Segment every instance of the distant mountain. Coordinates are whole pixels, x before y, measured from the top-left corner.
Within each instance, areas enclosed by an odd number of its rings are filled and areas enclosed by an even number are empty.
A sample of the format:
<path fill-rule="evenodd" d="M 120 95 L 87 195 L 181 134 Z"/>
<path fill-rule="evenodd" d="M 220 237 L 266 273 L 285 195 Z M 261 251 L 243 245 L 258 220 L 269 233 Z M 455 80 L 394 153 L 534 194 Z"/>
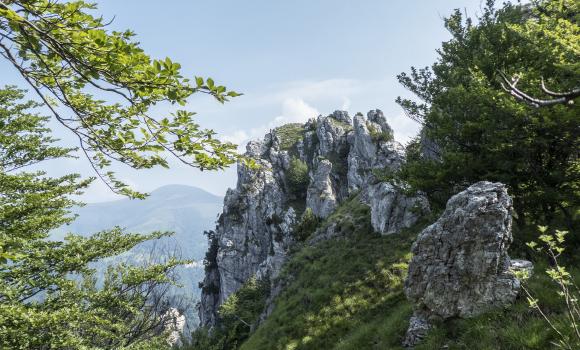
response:
<path fill-rule="evenodd" d="M 207 238 L 202 232 L 214 228 L 217 215 L 221 210 L 224 199 L 198 188 L 184 185 L 168 185 L 151 192 L 149 197 L 144 200 L 135 200 L 125 199 L 114 201 L 90 204 L 72 210 L 79 216 L 75 221 L 53 232 L 53 239 L 62 239 L 67 232 L 88 236 L 102 230 L 118 226 L 122 227 L 128 232 L 148 233 L 154 231 L 174 231 L 173 236 L 150 242 L 145 242 L 122 256 L 114 259 L 116 261 L 120 260 L 137 261 L 148 254 L 154 246 L 160 254 L 166 254 L 172 252 L 179 252 L 183 258 L 192 259 L 195 263 L 182 267 L 178 271 L 182 288 L 175 289 L 174 293 L 187 299 L 189 324 L 197 322 L 197 315 L 192 308 L 199 299 L 200 292 L 197 284 L 203 279 L 203 267 L 202 263 L 207 247 Z M 97 264 L 97 270 L 102 271 L 110 260 Z"/>

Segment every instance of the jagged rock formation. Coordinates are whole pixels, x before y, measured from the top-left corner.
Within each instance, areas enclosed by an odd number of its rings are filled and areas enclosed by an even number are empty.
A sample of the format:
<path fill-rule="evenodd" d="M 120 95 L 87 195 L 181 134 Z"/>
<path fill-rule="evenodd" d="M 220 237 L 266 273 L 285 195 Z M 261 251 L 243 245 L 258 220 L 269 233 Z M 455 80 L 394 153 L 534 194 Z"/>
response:
<path fill-rule="evenodd" d="M 427 199 L 423 195 L 411 196 L 407 196 L 399 189 L 390 183 L 383 182 L 368 186 L 368 199 L 371 209 L 371 223 L 375 231 L 385 235 L 399 232 L 401 229 L 410 227 L 416 223 L 420 218 L 429 212 L 429 205 Z"/>
<path fill-rule="evenodd" d="M 162 316 L 165 320 L 165 329 L 168 333 L 168 337 L 167 342 L 172 346 L 178 346 L 182 345 L 181 337 L 185 328 L 186 320 L 185 316 L 179 313 L 179 311 L 175 308 L 171 308 Z"/>
<path fill-rule="evenodd" d="M 404 147 L 392 139 L 392 130 L 380 110 L 369 111 L 367 118 L 357 114 L 353 122 L 345 111 L 337 111 L 326 117 L 320 116 L 303 125 L 291 124 L 273 130 L 260 142 L 249 142 L 246 155 L 255 160 L 259 167 L 253 168 L 242 163 L 238 164 L 238 182 L 236 188 L 228 191 L 224 201 L 224 209 L 214 233 L 210 234 L 210 247 L 206 260 L 206 275 L 202 285 L 202 296 L 199 309 L 201 325 L 211 327 L 217 323 L 217 310 L 227 297 L 238 290 L 251 276 L 275 278 L 286 258 L 288 249 L 294 244 L 293 228 L 300 218 L 305 207 L 311 208 L 314 214 L 322 219 L 328 217 L 343 200 L 353 193 L 360 191 L 363 199 L 371 208 L 375 217 L 390 216 L 386 219 L 377 219 L 376 230 L 383 233 L 392 233 L 415 222 L 420 215 L 413 211 L 417 204 L 425 205 L 421 198 L 408 198 L 394 189 L 380 184 L 372 172 L 376 169 L 396 170 L 404 160 Z M 307 165 L 309 181 L 303 192 L 297 191 L 287 179 L 294 158 Z"/>
<path fill-rule="evenodd" d="M 326 159 L 321 159 L 317 164 L 316 169 L 312 173 L 310 184 L 307 191 L 306 206 L 312 209 L 314 214 L 319 217 L 324 218 L 328 217 L 333 212 L 337 206 L 337 200 L 335 192 L 332 185 L 331 172 L 332 174 L 332 163 Z"/>
<path fill-rule="evenodd" d="M 350 138 L 351 147 L 348 156 L 348 186 L 350 191 L 360 190 L 373 181 L 374 177 L 372 173 L 373 169 L 381 169 L 388 168 L 392 170 L 398 169 L 403 162 L 405 157 L 405 151 L 403 146 L 399 143 L 393 140 L 393 131 L 387 123 L 383 113 L 379 110 L 369 111 L 366 118 L 359 114 L 354 119 L 354 125 L 353 132 Z"/>
<path fill-rule="evenodd" d="M 236 189 L 231 189 L 226 193 L 223 210 L 212 242 L 215 250 L 212 254 L 208 254 L 206 273 L 202 288 L 202 298 L 200 308 L 200 322 L 204 325 L 215 325 L 217 308 L 230 295 L 239 289 L 246 280 L 253 276 L 275 276 L 284 260 L 286 250 L 293 240 L 290 230 L 296 218 L 293 209 L 287 205 L 288 198 L 284 190 L 283 170 L 288 168 L 288 153 L 280 149 L 280 141 L 275 134 L 270 134 L 261 142 L 249 142 L 246 155 L 256 160 L 257 165 L 253 168 L 243 163 L 238 164 L 238 181 Z"/>
<path fill-rule="evenodd" d="M 442 216 L 419 235 L 412 249 L 413 255 L 405 285 L 405 293 L 416 307 L 405 341 L 405 346 L 413 346 L 425 335 L 432 320 L 456 317 L 472 317 L 495 307 L 502 307 L 510 304 L 515 300 L 520 288 L 520 283 L 510 271 L 510 260 L 507 251 L 512 240 L 511 228 L 512 222 L 511 214 L 512 201 L 503 184 L 482 181 L 475 184 L 450 199 Z M 517 261 L 519 268 L 529 268 L 530 264 Z"/>

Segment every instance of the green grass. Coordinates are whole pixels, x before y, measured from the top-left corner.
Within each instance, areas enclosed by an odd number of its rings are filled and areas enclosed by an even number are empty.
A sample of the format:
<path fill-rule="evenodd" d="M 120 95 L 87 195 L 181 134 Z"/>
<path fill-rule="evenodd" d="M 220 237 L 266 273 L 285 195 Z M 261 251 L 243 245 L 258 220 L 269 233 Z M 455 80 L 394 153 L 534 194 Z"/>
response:
<path fill-rule="evenodd" d="M 521 297 L 515 304 L 504 310 L 498 310 L 470 319 L 450 320 L 436 326 L 417 350 L 438 349 L 445 345 L 449 349 L 538 349 L 557 349 L 552 343 L 557 340 L 555 332 L 551 330 L 545 320 L 535 311 L 530 309 L 525 298 Z M 546 266 L 544 262 L 537 262 L 534 277 L 528 282 L 527 287 L 535 298 L 539 299 L 541 308 L 558 324 L 560 331 L 571 336 L 571 330 L 564 312 L 564 304 L 557 294 L 555 286 L 544 273 Z M 580 282 L 580 272 L 577 268 L 571 271 L 576 278 L 576 283 Z"/>
<path fill-rule="evenodd" d="M 359 202 L 358 196 L 354 196 L 339 207 L 336 212 L 320 225 L 325 226 L 336 222 L 342 236 L 313 246 L 307 246 L 295 253 L 283 270 L 281 277 L 288 281 L 283 293 L 277 298 L 275 309 L 271 315 L 242 346 L 243 350 L 339 349 L 344 350 L 379 349 L 402 349 L 401 345 L 413 307 L 406 299 L 403 292 L 403 285 L 412 242 L 425 223 L 400 234 L 383 237 L 373 233 L 370 225 L 368 208 Z M 554 349 L 555 334 L 540 315 L 529 307 L 524 297 L 505 310 L 496 310 L 472 319 L 449 320 L 435 326 L 417 350 L 440 349 Z M 544 261 L 536 261 L 535 275 L 527 282 L 528 288 L 539 301 L 542 309 L 560 325 L 567 326 L 562 300 L 557 295 L 555 286 L 544 273 L 547 266 Z M 572 269 L 573 276 L 580 276 L 579 269 Z"/>
<path fill-rule="evenodd" d="M 304 129 L 304 125 L 299 123 L 290 123 L 276 128 L 275 131 L 281 141 L 280 146 L 281 150 L 291 151 L 299 140 L 303 138 L 305 130 Z"/>
<path fill-rule="evenodd" d="M 368 212 L 355 196 L 345 203 L 326 223 L 336 221 L 346 236 L 303 248 L 295 254 L 285 266 L 280 277 L 290 282 L 276 301 L 276 306 L 272 314 L 244 344 L 241 348 L 246 350 L 273 349 L 374 349 L 386 349 L 399 344 L 406 328 L 411 309 L 402 292 L 402 287 L 410 255 L 410 246 L 415 233 L 407 232 L 397 236 L 383 237 L 369 230 Z"/>
<path fill-rule="evenodd" d="M 228 333 L 228 338 L 239 340 L 241 350 L 285 350 L 316 349 L 365 350 L 402 349 L 401 345 L 413 308 L 404 296 L 403 285 L 410 256 L 410 247 L 417 234 L 425 226 L 425 222 L 396 235 L 380 236 L 372 231 L 368 207 L 360 202 L 358 195 L 353 195 L 340 206 L 337 211 L 319 225 L 323 227 L 334 224 L 340 233 L 337 237 L 314 245 L 299 244 L 290 259 L 285 265 L 280 276 L 285 286 L 282 293 L 276 298 L 273 313 L 249 336 L 246 328 L 237 325 L 239 329 Z M 556 335 L 540 315 L 529 307 L 523 296 L 508 308 L 496 310 L 471 319 L 455 319 L 436 324 L 424 341 L 415 350 L 446 349 L 518 349 L 555 349 Z M 563 303 L 554 284 L 546 275 L 547 260 L 536 260 L 534 275 L 526 284 L 544 312 L 553 320 L 564 334 L 571 334 Z M 512 256 L 519 257 L 524 252 L 523 243 L 533 234 L 516 231 L 521 237 L 516 237 Z M 236 301 L 233 315 L 246 315 L 245 304 L 256 306 L 256 300 L 248 293 L 249 300 Z M 569 268 L 576 281 L 580 286 L 580 268 Z M 254 307 L 249 315 L 258 315 Z M 198 349 L 210 349 L 206 344 Z M 567 266 L 579 266 L 576 262 Z"/>

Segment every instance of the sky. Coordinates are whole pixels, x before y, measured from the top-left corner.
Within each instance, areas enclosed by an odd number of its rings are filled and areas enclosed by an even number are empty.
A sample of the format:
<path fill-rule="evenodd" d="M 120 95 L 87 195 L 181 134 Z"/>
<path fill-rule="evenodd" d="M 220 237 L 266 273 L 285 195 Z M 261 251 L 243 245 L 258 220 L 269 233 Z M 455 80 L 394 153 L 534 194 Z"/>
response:
<path fill-rule="evenodd" d="M 96 0 L 101 14 L 107 19 L 114 19 L 110 28 L 117 30 L 132 29 L 146 52 L 155 58 L 169 57 L 182 65 L 182 75 L 210 77 L 220 84 L 244 94 L 223 105 L 205 95 L 191 97 L 186 109 L 197 112 L 197 122 L 204 127 L 214 129 L 221 138 L 244 146 L 249 139 L 261 139 L 270 128 L 290 122 L 303 122 L 320 114 L 327 115 L 336 110 L 347 110 L 351 116 L 358 112 L 365 113 L 372 109 L 381 109 L 395 132 L 395 138 L 404 144 L 419 131 L 419 126 L 405 116 L 395 101 L 397 96 L 412 96 L 397 82 L 396 75 L 414 66 L 421 67 L 433 64 L 437 56 L 436 49 L 450 36 L 443 26 L 443 19 L 457 7 L 470 16 L 481 14 L 482 0 L 408 0 L 404 1 L 374 0 L 295 0 L 291 1 L 253 0 L 202 1 L 198 0 Z M 222 196 L 229 187 L 235 186 L 236 176 L 235 166 L 224 171 L 202 172 L 170 160 L 171 169 L 134 170 L 122 165 L 114 167 L 118 177 L 141 191 L 151 191 L 167 184 L 184 184 L 198 187 Z M 53 161 L 42 165 L 49 174 L 55 176 L 73 172 L 86 176 L 94 176 L 87 160 L 82 158 Z M 81 198 L 86 202 L 98 202 L 119 198 L 96 180 Z M 26 89 L 25 84 L 5 62 L 0 62 L 0 84 L 15 84 Z M 63 144 L 74 145 L 74 138 L 54 122 L 51 126 Z M 170 110 L 157 110 L 162 115 Z"/>

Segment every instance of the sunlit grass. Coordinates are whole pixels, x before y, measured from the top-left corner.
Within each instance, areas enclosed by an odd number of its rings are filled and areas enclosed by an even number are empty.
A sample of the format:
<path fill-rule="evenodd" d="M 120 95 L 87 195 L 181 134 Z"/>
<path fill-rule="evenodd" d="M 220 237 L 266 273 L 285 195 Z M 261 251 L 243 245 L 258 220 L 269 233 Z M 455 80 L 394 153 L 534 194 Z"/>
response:
<path fill-rule="evenodd" d="M 362 334 L 366 340 L 373 339 L 364 330 L 371 332 L 378 326 L 392 323 L 405 323 L 405 327 L 386 327 L 397 331 L 388 339 L 377 339 L 377 349 L 384 349 L 385 341 L 390 341 L 390 345 L 398 344 L 405 330 L 411 308 L 404 297 L 402 289 L 410 256 L 409 250 L 414 233 L 406 233 L 398 236 L 384 237 L 369 231 L 368 214 L 355 196 L 343 209 L 350 213 L 341 217 L 347 222 L 337 222 L 345 228 L 354 228 L 356 232 L 344 232 L 346 236 L 304 248 L 295 254 L 286 266 L 281 276 L 290 282 L 277 300 L 274 312 L 243 346 L 242 349 L 329 349 L 338 346 L 342 349 L 348 349 L 351 343 L 360 343 Z M 399 322 L 395 322 L 388 316 L 394 312 L 400 316 Z"/>
<path fill-rule="evenodd" d="M 424 225 L 418 226 L 400 234 L 382 237 L 371 232 L 367 209 L 359 203 L 356 195 L 341 206 L 323 225 L 335 223 L 342 234 L 337 238 L 312 246 L 306 246 L 295 253 L 282 272 L 282 276 L 286 281 L 284 292 L 277 298 L 274 312 L 241 347 L 245 350 L 286 350 L 317 349 L 364 350 L 402 349 L 401 345 L 413 307 L 406 299 L 403 292 L 403 284 L 412 241 Z M 472 319 L 450 320 L 435 326 L 417 350 L 440 349 L 554 349 L 555 333 L 537 313 L 529 308 L 525 299 L 521 298 L 515 304 L 504 310 L 497 310 Z M 529 280 L 528 287 L 540 301 L 541 307 L 560 324 L 566 324 L 562 300 L 556 293 L 556 288 L 545 274 L 546 262 L 536 261 L 535 275 Z M 570 271 L 576 276 L 580 276 L 579 270 L 575 268 Z M 522 247 L 516 247 L 516 251 L 523 251 Z"/>

